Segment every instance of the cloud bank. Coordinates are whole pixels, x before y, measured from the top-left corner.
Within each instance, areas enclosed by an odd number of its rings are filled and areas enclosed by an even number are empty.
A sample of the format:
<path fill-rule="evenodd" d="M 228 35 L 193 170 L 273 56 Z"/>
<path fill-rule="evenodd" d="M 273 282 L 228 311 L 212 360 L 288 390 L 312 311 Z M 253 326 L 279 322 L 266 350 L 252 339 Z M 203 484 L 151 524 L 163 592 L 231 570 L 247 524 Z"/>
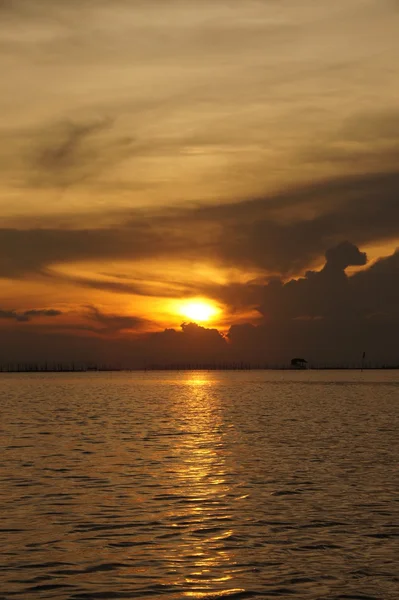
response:
<path fill-rule="evenodd" d="M 256 303 L 259 313 L 257 324 L 247 323 L 232 325 L 227 334 L 191 323 L 183 324 L 180 331 L 173 329 L 145 334 L 146 323 L 134 316 L 106 315 L 93 306 L 89 308 L 90 338 L 72 324 L 62 333 L 53 334 L 39 330 L 16 333 L 7 347 L 7 356 L 10 361 L 9 349 L 14 345 L 21 352 L 16 336 L 35 337 L 35 353 L 44 360 L 48 347 L 58 348 L 59 358 L 72 361 L 76 350 L 76 335 L 83 335 L 81 339 L 82 348 L 89 347 L 86 359 L 99 360 L 114 366 L 137 367 L 185 365 L 219 365 L 243 362 L 254 365 L 288 365 L 291 356 L 305 356 L 312 365 L 330 365 L 357 366 L 363 351 L 371 363 L 377 365 L 398 363 L 399 315 L 399 251 L 364 268 L 367 256 L 350 242 L 343 242 L 327 251 L 325 266 L 319 270 L 308 271 L 304 277 L 285 281 L 276 277 L 264 284 L 252 283 L 235 288 L 236 298 L 244 305 L 249 302 Z M 1 312 L 0 317 L 24 321 L 39 315 L 56 316 L 57 311 Z M 363 268 L 350 276 L 344 271 L 351 266 Z M 140 333 L 131 337 L 130 332 Z M 5 336 L 13 335 L 8 331 Z"/>
<path fill-rule="evenodd" d="M 273 196 L 227 204 L 131 211 L 108 217 L 118 221 L 114 225 L 95 227 L 95 217 L 90 228 L 43 227 L 39 228 L 4 228 L 0 230 L 0 277 L 19 277 L 41 272 L 60 264 L 88 261 L 128 261 L 132 263 L 149 258 L 195 260 L 202 257 L 219 265 L 237 265 L 243 268 L 252 268 L 286 276 L 297 274 L 321 259 L 326 249 L 341 241 L 349 240 L 358 245 L 397 240 L 399 219 L 399 176 L 396 172 L 377 175 L 347 178 L 329 181 Z"/>

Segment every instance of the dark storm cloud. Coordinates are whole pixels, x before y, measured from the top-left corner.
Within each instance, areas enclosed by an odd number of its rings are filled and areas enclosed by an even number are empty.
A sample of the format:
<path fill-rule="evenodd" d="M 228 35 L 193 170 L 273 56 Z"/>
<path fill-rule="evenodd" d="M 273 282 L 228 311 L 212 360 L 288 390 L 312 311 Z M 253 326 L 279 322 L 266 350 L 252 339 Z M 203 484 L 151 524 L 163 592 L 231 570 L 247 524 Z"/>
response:
<path fill-rule="evenodd" d="M 305 277 L 286 281 L 277 277 L 259 278 L 244 284 L 235 283 L 218 286 L 211 286 L 207 289 L 207 293 L 226 303 L 230 308 L 232 313 L 249 307 L 256 308 L 267 318 L 277 319 L 282 318 L 316 318 L 323 316 L 337 308 L 339 295 L 345 292 L 350 281 L 345 272 L 349 266 L 364 266 L 367 262 L 366 253 L 362 252 L 352 243 L 345 241 L 330 249 L 325 254 L 325 266 L 319 271 L 307 271 Z"/>
<path fill-rule="evenodd" d="M 275 206 L 261 200 L 226 207 L 227 228 L 223 231 L 225 242 L 222 246 L 225 253 L 225 259 L 232 263 L 252 265 L 287 275 L 297 273 L 320 258 L 326 249 L 336 243 L 349 239 L 357 244 L 365 244 L 378 240 L 396 239 L 398 235 L 399 215 L 398 193 L 399 189 L 399 178 L 397 174 L 357 177 L 317 184 L 300 191 L 284 195 L 278 199 Z"/>
<path fill-rule="evenodd" d="M 226 340 L 217 330 L 204 328 L 192 323 L 184 324 L 180 331 L 169 329 L 161 332 L 134 336 L 121 335 L 117 337 L 109 334 L 117 333 L 109 322 L 102 330 L 97 327 L 83 326 L 62 328 L 50 330 L 30 327 L 23 329 L 17 328 L 0 330 L 3 343 L 0 347 L 0 363 L 7 364 L 25 362 L 57 362 L 89 364 L 93 362 L 126 368 L 147 367 L 157 365 L 200 364 L 210 364 L 227 360 L 230 355 L 229 348 Z M 34 347 L 34 356 L 31 355 Z"/>
<path fill-rule="evenodd" d="M 321 259 L 326 249 L 346 240 L 362 246 L 376 242 L 398 239 L 399 228 L 399 176 L 396 172 L 327 181 L 272 197 L 214 206 L 150 210 L 122 213 L 113 218 L 120 223 L 106 227 L 86 229 L 60 229 L 54 228 L 32 229 L 0 229 L 0 276 L 12 278 L 40 272 L 57 264 L 84 261 L 124 260 L 133 262 L 144 258 L 206 260 L 224 266 L 258 269 L 284 276 L 298 274 Z"/>
<path fill-rule="evenodd" d="M 352 265 L 364 265 L 366 257 L 351 243 L 344 243 L 326 252 L 326 265 L 319 271 L 310 271 L 302 278 L 285 282 L 275 279 L 266 284 L 252 287 L 252 300 L 258 298 L 258 308 L 263 317 L 263 323 L 256 326 L 251 324 L 231 326 L 229 339 L 236 352 L 252 359 L 261 356 L 266 360 L 288 360 L 290 355 L 306 355 L 315 362 L 357 361 L 364 350 L 372 361 L 399 362 L 399 348 L 397 344 L 399 332 L 399 251 L 388 257 L 379 260 L 368 268 L 349 277 L 344 269 Z M 243 289 L 244 297 L 247 292 Z"/>
<path fill-rule="evenodd" d="M 215 329 L 209 329 L 198 325 L 194 323 L 183 323 L 180 331 L 173 329 L 167 329 L 163 331 L 150 334 L 140 342 L 141 351 L 148 364 L 153 365 L 163 365 L 170 366 L 180 364 L 211 363 L 215 361 L 225 360 L 229 355 L 229 350 L 226 340 L 222 334 Z"/>
<path fill-rule="evenodd" d="M 248 323 L 232 325 L 230 329 L 224 356 L 233 361 L 246 361 L 258 365 L 288 365 L 292 356 L 305 356 L 313 365 L 321 364 L 358 366 L 364 351 L 370 364 L 399 364 L 399 250 L 390 256 L 383 258 L 350 276 L 345 272 L 348 267 L 365 267 L 367 260 L 366 254 L 349 242 L 343 242 L 325 252 L 325 265 L 319 270 L 308 271 L 304 277 L 287 281 L 275 278 L 264 284 L 253 282 L 247 285 L 235 284 L 231 290 L 228 285 L 220 291 L 232 305 L 257 307 L 260 317 L 258 324 Z"/>
<path fill-rule="evenodd" d="M 304 277 L 287 281 L 275 277 L 265 283 L 257 282 L 233 286 L 233 290 L 225 289 L 226 299 L 234 306 L 256 306 L 266 321 L 279 323 L 294 320 L 308 321 L 325 319 L 351 321 L 349 320 L 382 318 L 396 321 L 399 317 L 399 250 L 390 256 L 380 259 L 366 268 L 350 276 L 344 271 L 351 266 L 365 266 L 367 262 L 366 254 L 362 252 L 354 245 L 348 242 L 344 242 L 326 251 L 325 266 L 318 271 L 313 270 L 307 271 Z"/>
<path fill-rule="evenodd" d="M 352 316 L 360 314 L 361 308 L 360 300 L 355 292 L 356 275 L 349 279 L 344 270 L 350 266 L 361 266 L 366 264 L 367 260 L 366 255 L 360 252 L 357 247 L 348 242 L 344 242 L 326 251 L 326 265 L 319 271 L 308 271 L 304 277 L 285 283 L 279 279 L 275 279 L 259 289 L 261 300 L 259 307 L 260 312 L 267 318 L 273 320 L 299 319 L 336 318 Z"/>

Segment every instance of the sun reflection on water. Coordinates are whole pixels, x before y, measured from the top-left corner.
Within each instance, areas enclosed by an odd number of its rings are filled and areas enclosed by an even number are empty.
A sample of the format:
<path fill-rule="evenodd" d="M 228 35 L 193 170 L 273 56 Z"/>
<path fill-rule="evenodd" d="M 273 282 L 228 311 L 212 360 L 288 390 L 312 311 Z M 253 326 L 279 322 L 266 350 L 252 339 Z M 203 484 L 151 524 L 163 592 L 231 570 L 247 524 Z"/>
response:
<path fill-rule="evenodd" d="M 180 382 L 185 383 L 183 384 L 190 386 L 210 386 L 215 383 L 215 380 L 210 372 L 201 371 L 195 372 L 187 372 L 187 377 Z"/>
<path fill-rule="evenodd" d="M 177 518 L 190 523 L 190 528 L 185 532 L 182 543 L 177 550 L 180 558 L 184 558 L 191 567 L 185 578 L 185 596 L 201 598 L 210 595 L 220 597 L 227 596 L 244 590 L 233 585 L 234 576 L 235 554 L 232 549 L 227 549 L 226 545 L 235 533 L 231 525 L 231 503 L 229 499 L 233 493 L 227 472 L 225 448 L 223 439 L 224 425 L 220 396 L 214 395 L 213 390 L 216 381 L 211 373 L 189 373 L 185 382 L 187 391 L 179 404 L 180 413 L 179 418 L 181 432 L 175 449 L 180 455 L 179 466 L 176 475 L 178 488 L 184 490 L 185 506 Z"/>

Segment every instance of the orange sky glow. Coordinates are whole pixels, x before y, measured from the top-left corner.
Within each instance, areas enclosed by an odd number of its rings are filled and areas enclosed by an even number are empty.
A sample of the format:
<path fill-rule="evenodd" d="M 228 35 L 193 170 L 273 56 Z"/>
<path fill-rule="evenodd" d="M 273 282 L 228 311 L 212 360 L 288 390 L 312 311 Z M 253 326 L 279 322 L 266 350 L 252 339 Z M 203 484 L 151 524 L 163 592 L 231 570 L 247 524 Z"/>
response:
<path fill-rule="evenodd" d="M 0 209 L 3 223 L 0 232 L 0 326 L 9 338 L 9 357 L 27 356 L 25 335 L 51 353 L 50 335 L 65 337 L 65 360 L 75 353 L 73 340 L 152 340 L 147 360 L 162 357 L 161 347 L 173 328 L 184 336 L 200 334 L 201 329 L 180 330 L 182 322 L 220 331 L 224 343 L 248 350 L 262 338 L 268 349 L 284 337 L 276 356 L 300 349 L 297 322 L 322 318 L 355 323 L 359 318 L 392 318 L 396 297 L 382 278 L 395 279 L 399 231 L 397 162 L 399 145 L 398 4 L 392 0 L 303 1 L 225 0 L 142 2 L 82 0 L 79 12 L 68 2 L 19 0 L 1 3 L 0 68 L 8 81 L 0 99 Z M 373 290 L 377 280 L 385 301 Z M 213 349 L 220 340 L 209 337 Z"/>

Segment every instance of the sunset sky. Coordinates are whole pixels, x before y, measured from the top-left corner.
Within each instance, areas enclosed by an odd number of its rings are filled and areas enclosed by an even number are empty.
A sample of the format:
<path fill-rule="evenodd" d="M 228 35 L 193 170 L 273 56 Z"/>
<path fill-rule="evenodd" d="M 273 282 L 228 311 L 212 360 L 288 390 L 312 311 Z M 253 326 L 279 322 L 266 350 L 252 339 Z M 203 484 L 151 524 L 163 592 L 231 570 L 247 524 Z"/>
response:
<path fill-rule="evenodd" d="M 45 360 L 101 361 L 130 366 L 189 360 L 285 361 L 292 355 L 305 355 L 314 361 L 356 361 L 364 350 L 372 361 L 399 361 L 399 126 L 399 0 L 79 0 L 0 0 L 0 69 L 3 83 L 0 98 L 0 198 L 2 222 L 0 232 L 0 300 L 1 362 Z"/>

